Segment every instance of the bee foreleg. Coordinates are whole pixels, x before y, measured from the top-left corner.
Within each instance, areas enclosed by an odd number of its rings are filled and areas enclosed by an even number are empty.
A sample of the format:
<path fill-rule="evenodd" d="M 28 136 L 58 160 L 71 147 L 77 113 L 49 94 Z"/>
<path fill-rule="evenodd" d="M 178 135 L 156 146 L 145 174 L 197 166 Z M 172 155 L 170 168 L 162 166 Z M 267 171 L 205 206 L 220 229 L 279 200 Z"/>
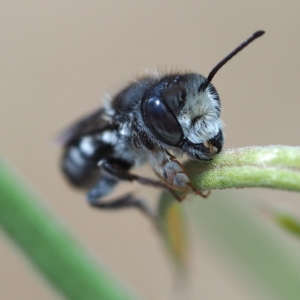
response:
<path fill-rule="evenodd" d="M 158 150 L 157 152 L 151 155 L 150 159 L 150 163 L 154 171 L 159 178 L 171 189 L 177 190 L 183 192 L 185 195 L 189 193 L 195 193 L 203 197 L 206 197 L 210 194 L 195 189 L 193 185 L 192 185 L 184 167 L 179 161 L 177 161 L 175 157 L 164 151 Z"/>

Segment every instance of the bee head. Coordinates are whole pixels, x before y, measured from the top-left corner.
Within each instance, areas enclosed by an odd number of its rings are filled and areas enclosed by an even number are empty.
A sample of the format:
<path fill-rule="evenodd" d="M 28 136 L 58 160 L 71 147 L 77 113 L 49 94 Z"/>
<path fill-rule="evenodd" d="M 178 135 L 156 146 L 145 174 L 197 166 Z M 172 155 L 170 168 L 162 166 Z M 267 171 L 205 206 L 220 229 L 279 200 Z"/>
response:
<path fill-rule="evenodd" d="M 143 98 L 141 104 L 141 110 L 145 124 L 156 139 L 166 145 L 180 149 L 192 158 L 203 160 L 210 160 L 213 156 L 221 151 L 224 141 L 222 129 L 222 122 L 220 119 L 220 102 L 218 94 L 211 82 L 216 73 L 234 56 L 253 41 L 264 34 L 264 31 L 257 31 L 231 52 L 215 66 L 206 78 L 201 75 L 193 73 L 168 75 L 160 79 L 156 82 L 148 89 Z"/>
<path fill-rule="evenodd" d="M 221 151 L 223 144 L 222 121 L 220 119 L 220 102 L 218 93 L 211 83 L 203 89 L 207 82 L 206 78 L 196 73 L 187 73 L 179 75 L 168 75 L 164 77 L 158 82 L 153 85 L 144 96 L 142 102 L 142 113 L 144 121 L 154 137 L 167 146 L 179 148 L 189 156 L 196 159 L 207 160 L 211 159 L 213 155 Z"/>

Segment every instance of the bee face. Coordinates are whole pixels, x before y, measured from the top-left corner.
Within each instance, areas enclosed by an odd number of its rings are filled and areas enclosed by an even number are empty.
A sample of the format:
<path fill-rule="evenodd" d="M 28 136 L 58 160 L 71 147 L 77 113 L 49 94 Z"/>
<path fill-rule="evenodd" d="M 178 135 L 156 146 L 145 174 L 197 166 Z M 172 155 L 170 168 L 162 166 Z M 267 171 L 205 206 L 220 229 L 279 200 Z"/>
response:
<path fill-rule="evenodd" d="M 168 75 L 164 77 L 158 82 L 154 84 L 144 96 L 141 103 L 141 109 L 143 118 L 145 125 L 156 139 L 166 145 L 180 149 L 192 158 L 207 160 L 211 159 L 213 155 L 221 151 L 223 145 L 222 122 L 220 119 L 220 102 L 218 94 L 212 84 L 206 85 L 206 78 L 201 75 L 193 73 L 178 75 Z"/>

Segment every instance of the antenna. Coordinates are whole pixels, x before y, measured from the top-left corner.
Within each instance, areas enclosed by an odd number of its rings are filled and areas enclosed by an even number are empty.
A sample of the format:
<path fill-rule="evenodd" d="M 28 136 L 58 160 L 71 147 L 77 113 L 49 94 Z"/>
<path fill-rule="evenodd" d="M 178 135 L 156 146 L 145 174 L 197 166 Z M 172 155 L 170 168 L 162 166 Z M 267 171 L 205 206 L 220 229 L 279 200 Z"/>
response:
<path fill-rule="evenodd" d="M 261 36 L 266 32 L 261 30 L 256 32 L 250 37 L 241 44 L 234 50 L 229 54 L 215 66 L 209 74 L 207 78 L 205 86 L 207 87 L 208 83 L 210 83 L 215 75 L 222 66 L 227 63 L 230 59 L 247 46 L 256 39 Z"/>

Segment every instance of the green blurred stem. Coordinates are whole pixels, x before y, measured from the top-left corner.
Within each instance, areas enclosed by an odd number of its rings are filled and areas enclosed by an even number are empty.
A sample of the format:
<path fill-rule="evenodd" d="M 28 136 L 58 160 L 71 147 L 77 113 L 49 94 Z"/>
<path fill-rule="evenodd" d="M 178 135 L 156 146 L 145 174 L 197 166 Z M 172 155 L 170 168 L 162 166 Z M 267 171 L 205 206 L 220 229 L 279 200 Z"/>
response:
<path fill-rule="evenodd" d="M 197 189 L 202 190 L 225 189 L 230 188 L 263 187 L 286 190 L 296 191 L 300 191 L 300 147 L 280 146 L 268 146 L 266 147 L 251 147 L 227 150 L 220 153 L 216 158 L 209 162 L 197 161 L 188 161 L 185 165 L 192 183 Z"/>
<path fill-rule="evenodd" d="M 286 213 L 274 213 L 272 216 L 276 223 L 277 223 L 282 227 L 292 233 L 299 238 L 300 238 L 300 224 L 299 219 L 298 219 L 293 216 L 289 215 Z"/>
<path fill-rule="evenodd" d="M 76 299 L 93 300 L 97 299 L 116 300 L 122 300 L 137 299 L 132 294 L 101 265 L 89 251 L 83 247 L 70 231 L 68 231 L 51 211 L 23 182 L 0 157 L 0 224 L 4 230 L 11 238 L 23 251 L 47 280 L 60 292 L 68 299 Z"/>

